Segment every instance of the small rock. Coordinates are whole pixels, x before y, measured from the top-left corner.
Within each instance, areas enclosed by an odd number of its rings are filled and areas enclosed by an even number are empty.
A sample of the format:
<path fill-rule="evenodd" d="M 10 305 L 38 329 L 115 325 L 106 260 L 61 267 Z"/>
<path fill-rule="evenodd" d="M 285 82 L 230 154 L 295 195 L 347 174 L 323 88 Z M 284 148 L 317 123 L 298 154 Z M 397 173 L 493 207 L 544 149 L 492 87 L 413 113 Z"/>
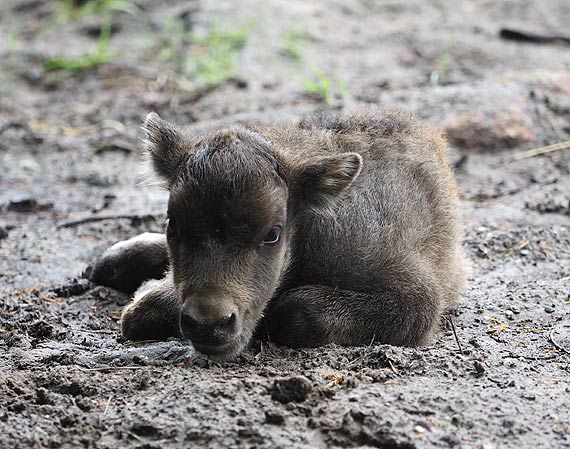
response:
<path fill-rule="evenodd" d="M 0 225 L 0 240 L 4 239 L 8 237 L 8 231 L 4 226 Z"/>
<path fill-rule="evenodd" d="M 545 312 L 548 313 L 553 313 L 555 312 L 555 308 L 552 306 L 546 306 L 544 309 Z"/>
<path fill-rule="evenodd" d="M 514 420 L 510 419 L 504 419 L 502 425 L 506 428 L 510 428 L 514 427 Z"/>
<path fill-rule="evenodd" d="M 473 365 L 478 374 L 482 374 L 485 373 L 486 369 L 484 362 L 477 360 L 476 359 L 473 363 Z"/>
<path fill-rule="evenodd" d="M 293 376 L 293 377 L 275 380 L 271 394 L 272 399 L 285 404 L 293 401 L 296 402 L 301 402 L 305 400 L 312 389 L 312 384 L 309 379 L 303 376 Z"/>
<path fill-rule="evenodd" d="M 459 437 L 453 433 L 449 433 L 451 434 L 445 435 L 440 439 L 445 443 L 450 447 L 453 447 L 458 446 L 462 443 Z"/>
<path fill-rule="evenodd" d="M 238 434 L 240 437 L 249 438 L 254 437 L 258 435 L 258 433 L 255 429 L 251 428 L 246 428 L 244 429 L 240 429 L 238 430 Z"/>
<path fill-rule="evenodd" d="M 143 437 L 151 437 L 160 434 L 160 430 L 154 425 L 149 423 L 135 423 L 130 430 L 138 436 Z"/>
<path fill-rule="evenodd" d="M 248 81 L 240 78 L 237 78 L 232 80 L 234 85 L 239 89 L 246 89 L 248 86 Z"/>
<path fill-rule="evenodd" d="M 536 400 L 536 396 L 533 394 L 523 394 L 522 397 L 527 400 L 533 401 Z"/>
<path fill-rule="evenodd" d="M 95 288 L 94 291 L 94 295 L 95 293 L 98 298 L 98 299 L 105 300 L 109 299 L 110 295 L 111 297 L 111 292 L 108 288 L 102 287 L 98 288 Z"/>
<path fill-rule="evenodd" d="M 524 102 L 514 101 L 513 102 L 499 105 L 492 111 L 471 110 L 456 114 L 448 118 L 442 125 L 445 130 L 452 145 L 459 148 L 477 152 L 502 150 L 508 148 L 515 148 L 536 141 L 536 131 L 531 118 L 525 110 Z"/>
<path fill-rule="evenodd" d="M 38 203 L 36 199 L 29 197 L 23 197 L 10 200 L 8 205 L 7 210 L 12 212 L 25 213 L 36 212 L 44 210 L 48 210 L 53 207 L 53 203 L 48 203 L 42 204 Z"/>
<path fill-rule="evenodd" d="M 481 446 L 482 448 L 483 449 L 497 449 L 497 445 L 494 443 L 485 443 Z"/>
<path fill-rule="evenodd" d="M 423 435 L 426 431 L 426 429 L 424 427 L 417 425 L 413 428 L 414 432 L 415 432 L 421 435 L 422 433 Z"/>
<path fill-rule="evenodd" d="M 34 338 L 46 338 L 50 337 L 53 333 L 54 327 L 48 323 L 44 321 L 37 321 L 31 325 L 28 330 L 28 335 Z"/>
<path fill-rule="evenodd" d="M 265 411 L 265 422 L 269 424 L 273 424 L 278 425 L 283 424 L 285 420 L 283 415 L 280 411 L 273 409 L 269 409 Z"/>
<path fill-rule="evenodd" d="M 41 387 L 36 391 L 36 404 L 41 405 L 52 405 L 55 403 L 51 392 L 45 388 Z"/>

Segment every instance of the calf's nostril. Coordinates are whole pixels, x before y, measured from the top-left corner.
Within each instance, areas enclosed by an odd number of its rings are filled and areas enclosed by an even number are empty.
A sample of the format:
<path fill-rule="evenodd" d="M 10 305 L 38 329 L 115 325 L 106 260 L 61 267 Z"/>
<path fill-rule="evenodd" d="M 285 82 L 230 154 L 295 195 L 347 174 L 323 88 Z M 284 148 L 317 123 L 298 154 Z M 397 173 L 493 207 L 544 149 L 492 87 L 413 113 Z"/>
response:
<path fill-rule="evenodd" d="M 234 324 L 236 320 L 236 318 L 235 313 L 232 313 L 229 315 L 224 319 L 219 322 L 219 327 L 228 327 Z"/>
<path fill-rule="evenodd" d="M 200 334 L 222 332 L 231 332 L 235 327 L 237 319 L 236 313 L 232 313 L 215 320 L 209 321 L 205 321 L 199 320 L 187 313 L 182 313 L 180 318 L 182 327 L 191 332 Z"/>
<path fill-rule="evenodd" d="M 233 328 L 235 324 L 236 318 L 235 314 L 233 313 L 220 319 L 205 325 L 204 328 L 209 330 L 209 331 L 214 333 L 217 332 L 230 332 Z"/>

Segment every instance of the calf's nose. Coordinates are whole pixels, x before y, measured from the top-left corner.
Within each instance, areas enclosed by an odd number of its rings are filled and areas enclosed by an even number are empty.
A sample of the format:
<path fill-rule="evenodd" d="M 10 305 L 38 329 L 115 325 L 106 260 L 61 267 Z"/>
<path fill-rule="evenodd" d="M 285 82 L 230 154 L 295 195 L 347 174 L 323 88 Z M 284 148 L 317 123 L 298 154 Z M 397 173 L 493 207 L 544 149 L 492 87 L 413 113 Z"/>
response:
<path fill-rule="evenodd" d="M 235 335 L 237 326 L 237 312 L 232 312 L 214 317 L 210 316 L 205 319 L 202 317 L 198 317 L 191 313 L 191 311 L 183 310 L 180 319 L 180 326 L 183 336 L 190 338 L 192 342 L 208 345 L 220 345 L 225 343 L 232 339 Z"/>

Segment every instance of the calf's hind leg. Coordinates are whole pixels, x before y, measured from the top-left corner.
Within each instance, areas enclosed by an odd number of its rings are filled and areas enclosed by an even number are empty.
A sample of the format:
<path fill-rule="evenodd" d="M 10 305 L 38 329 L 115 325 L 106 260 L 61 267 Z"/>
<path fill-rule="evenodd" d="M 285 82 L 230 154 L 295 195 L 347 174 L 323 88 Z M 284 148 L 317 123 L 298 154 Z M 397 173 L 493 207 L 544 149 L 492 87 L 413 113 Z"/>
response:
<path fill-rule="evenodd" d="M 163 340 L 169 337 L 181 337 L 179 322 L 181 306 L 176 296 L 170 273 L 164 279 L 149 281 L 137 290 L 131 303 L 124 308 L 121 318 L 121 332 L 124 337 L 131 340 Z"/>
<path fill-rule="evenodd" d="M 94 283 L 111 287 L 127 293 L 132 293 L 147 279 L 157 279 L 163 277 L 168 267 L 168 259 L 166 239 L 165 235 L 156 233 L 144 233 L 133 238 L 114 244 L 88 266 L 85 272 L 85 276 Z"/>
<path fill-rule="evenodd" d="M 441 297 L 432 283 L 422 284 L 416 280 L 412 288 L 403 287 L 397 290 L 384 290 L 374 293 L 364 293 L 318 285 L 307 285 L 286 291 L 274 299 L 266 315 L 266 323 L 269 336 L 275 343 L 293 347 L 313 347 L 332 343 L 343 345 L 364 345 L 372 342 L 406 346 L 427 344 L 438 326 L 442 307 Z"/>

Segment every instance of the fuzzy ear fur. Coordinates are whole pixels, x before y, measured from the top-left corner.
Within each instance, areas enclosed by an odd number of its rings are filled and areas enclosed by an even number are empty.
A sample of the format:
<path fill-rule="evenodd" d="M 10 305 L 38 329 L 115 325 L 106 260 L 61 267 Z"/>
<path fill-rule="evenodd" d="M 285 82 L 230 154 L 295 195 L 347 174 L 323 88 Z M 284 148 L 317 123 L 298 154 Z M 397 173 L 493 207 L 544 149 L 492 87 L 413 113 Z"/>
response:
<path fill-rule="evenodd" d="M 345 153 L 335 156 L 325 157 L 310 161 L 302 166 L 297 174 L 296 179 L 297 192 L 298 196 L 305 205 L 316 208 L 326 207 L 335 201 L 339 194 L 351 184 L 360 172 L 362 164 L 362 157 L 356 153 Z"/>
<path fill-rule="evenodd" d="M 142 125 L 142 129 L 145 134 L 145 145 L 150 157 L 155 173 L 166 181 L 171 181 L 176 174 L 184 156 L 183 145 L 183 138 L 181 134 L 174 125 L 161 119 L 158 114 L 151 112 L 146 117 Z"/>

